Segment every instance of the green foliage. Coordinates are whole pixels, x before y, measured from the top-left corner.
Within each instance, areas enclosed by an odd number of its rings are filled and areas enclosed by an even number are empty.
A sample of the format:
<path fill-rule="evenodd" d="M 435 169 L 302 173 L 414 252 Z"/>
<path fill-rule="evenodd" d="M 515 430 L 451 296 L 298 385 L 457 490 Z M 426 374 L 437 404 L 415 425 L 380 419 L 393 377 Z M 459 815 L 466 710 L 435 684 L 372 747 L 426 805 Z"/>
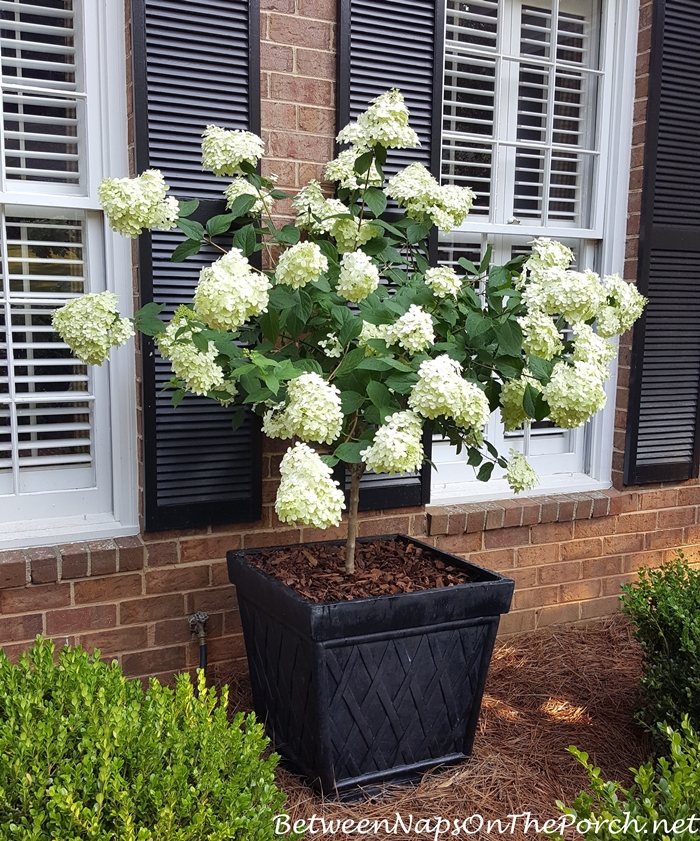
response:
<path fill-rule="evenodd" d="M 227 718 L 227 689 L 218 696 L 201 681 L 196 699 L 188 675 L 179 675 L 174 691 L 153 680 L 146 692 L 139 681 L 126 681 L 115 661 L 110 667 L 79 649 L 64 648 L 54 664 L 54 644 L 38 639 L 28 657 L 24 654 L 16 667 L 0 652 L 0 841 L 171 841 L 224 841 L 262 841 L 275 838 L 272 818 L 285 800 L 273 782 L 277 757 L 260 758 L 269 741 L 252 715 L 238 714 L 230 724 Z"/>
<path fill-rule="evenodd" d="M 641 569 L 638 583 L 623 586 L 623 612 L 629 616 L 634 628 L 634 635 L 643 650 L 643 672 L 641 683 L 644 699 L 644 707 L 640 714 L 640 720 L 651 729 L 657 721 L 665 721 L 675 727 L 679 726 L 684 714 L 688 714 L 693 727 L 700 730 L 700 572 L 692 569 L 680 551 L 677 557 L 657 569 Z"/>
<path fill-rule="evenodd" d="M 560 831 L 570 827 L 568 835 L 576 830 L 576 836 L 593 841 L 612 841 L 616 839 L 640 841 L 675 839 L 682 841 L 696 840 L 700 831 L 700 746 L 697 735 L 685 716 L 678 731 L 666 725 L 659 725 L 659 729 L 668 739 L 668 758 L 661 758 L 655 766 L 651 761 L 634 771 L 634 784 L 627 791 L 620 783 L 602 781 L 601 770 L 590 763 L 587 754 L 572 747 L 568 749 L 588 769 L 590 792 L 581 792 L 571 808 L 556 801 L 565 816 L 556 823 Z M 562 839 L 562 834 L 554 834 L 555 839 Z"/>

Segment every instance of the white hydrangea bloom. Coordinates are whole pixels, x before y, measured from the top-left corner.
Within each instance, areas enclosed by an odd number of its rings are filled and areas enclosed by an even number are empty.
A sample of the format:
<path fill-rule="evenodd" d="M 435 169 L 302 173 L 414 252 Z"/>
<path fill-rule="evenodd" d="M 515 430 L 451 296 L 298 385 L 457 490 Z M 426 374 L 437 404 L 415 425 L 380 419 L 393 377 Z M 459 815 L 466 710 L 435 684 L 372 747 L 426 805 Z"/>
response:
<path fill-rule="evenodd" d="M 531 274 L 536 276 L 551 269 L 567 270 L 573 260 L 573 253 L 571 249 L 559 242 L 546 238 L 536 238 L 532 243 L 532 253 L 524 264 L 524 268 Z"/>
<path fill-rule="evenodd" d="M 344 254 L 340 264 L 340 273 L 336 293 L 345 299 L 356 303 L 362 300 L 377 289 L 380 279 L 378 268 L 372 263 L 370 256 L 361 251 L 351 251 Z"/>
<path fill-rule="evenodd" d="M 368 109 L 359 115 L 356 123 L 350 124 L 340 131 L 337 137 L 338 143 L 349 143 L 365 149 L 380 144 L 386 148 L 413 148 L 420 145 L 417 134 L 409 125 L 409 114 L 402 95 L 397 89 L 393 89 L 374 99 Z"/>
<path fill-rule="evenodd" d="M 239 249 L 233 248 L 211 265 L 201 270 L 199 282 L 194 295 L 194 308 L 199 317 L 212 329 L 228 331 L 235 331 L 249 318 L 267 311 L 269 300 L 270 283 L 265 275 L 254 271 Z"/>
<path fill-rule="evenodd" d="M 280 465 L 281 482 L 277 492 L 275 510 L 280 520 L 289 523 L 298 523 L 323 529 L 339 524 L 345 507 L 345 496 L 338 483 L 332 479 L 332 471 L 314 450 L 305 444 L 297 442 L 294 447 L 288 449 Z"/>
<path fill-rule="evenodd" d="M 599 368 L 603 379 L 610 377 L 609 363 L 616 353 L 616 345 L 594 332 L 592 327 L 585 323 L 573 324 L 574 340 L 573 359 L 576 361 L 587 362 Z"/>
<path fill-rule="evenodd" d="M 110 348 L 125 344 L 134 333 L 133 325 L 130 319 L 118 317 L 117 298 L 114 293 L 106 291 L 101 293 L 91 293 L 72 300 L 52 313 L 52 325 L 78 359 L 87 364 L 100 365 L 108 358 Z"/>
<path fill-rule="evenodd" d="M 317 280 L 328 269 L 328 260 L 316 243 L 310 242 L 299 242 L 280 254 L 275 271 L 275 278 L 278 283 L 289 286 L 295 289 L 302 287 Z"/>
<path fill-rule="evenodd" d="M 556 355 L 563 351 L 563 342 L 551 316 L 537 310 L 531 310 L 527 315 L 517 320 L 523 330 L 523 349 L 528 353 L 549 361 Z"/>
<path fill-rule="evenodd" d="M 374 238 L 381 235 L 383 230 L 369 220 L 349 219 L 333 219 L 329 228 L 330 233 L 336 240 L 337 248 L 340 254 L 352 251 Z"/>
<path fill-rule="evenodd" d="M 369 172 L 359 176 L 354 170 L 354 166 L 357 159 L 363 153 L 364 149 L 353 146 L 349 149 L 343 151 L 332 161 L 327 164 L 325 171 L 326 180 L 337 182 L 341 188 L 346 188 L 352 190 L 363 188 L 367 186 L 382 186 L 383 178 L 379 173 L 373 160 Z"/>
<path fill-rule="evenodd" d="M 446 355 L 442 355 L 436 358 L 424 361 L 419 368 L 419 381 L 414 387 L 408 399 L 409 407 L 429 420 L 441 416 L 453 418 L 458 426 L 476 433 L 476 438 L 480 437 L 481 430 L 489 420 L 490 413 L 488 401 L 484 393 L 478 386 L 462 379 L 460 364 Z"/>
<path fill-rule="evenodd" d="M 136 178 L 104 178 L 98 188 L 98 198 L 111 228 L 124 236 L 135 238 L 145 229 L 157 228 L 168 231 L 174 227 L 179 215 L 179 203 L 174 197 L 166 197 L 168 187 L 160 171 L 155 169 L 146 171 Z"/>
<path fill-rule="evenodd" d="M 208 125 L 202 135 L 202 164 L 203 168 L 212 170 L 216 176 L 234 176 L 242 174 L 241 163 L 246 162 L 255 167 L 264 152 L 264 144 L 261 138 L 250 132 L 238 130 L 228 130 L 212 125 Z"/>
<path fill-rule="evenodd" d="M 605 293 L 597 274 L 589 270 L 584 272 L 566 271 L 557 268 L 544 271 L 525 287 L 523 294 L 523 300 L 531 310 L 538 310 L 551 315 L 560 315 L 569 323 L 584 321 L 594 318 L 605 301 Z"/>
<path fill-rule="evenodd" d="M 397 320 L 394 324 L 390 325 L 387 331 L 387 343 L 392 344 L 397 344 L 412 354 L 429 348 L 435 343 L 435 337 L 431 315 L 418 305 L 413 304 L 406 313 Z"/>
<path fill-rule="evenodd" d="M 378 355 L 380 353 L 367 344 L 372 339 L 381 339 L 388 342 L 388 333 L 389 325 L 375 325 L 369 322 L 363 321 L 362 330 L 358 338 L 358 345 L 366 348 L 366 356 Z"/>
<path fill-rule="evenodd" d="M 580 426 L 590 417 L 605 406 L 606 400 L 600 368 L 588 362 L 576 361 L 572 366 L 562 361 L 555 365 L 551 380 L 543 389 L 543 395 L 550 408 L 549 417 L 558 426 L 564 428 L 574 428 Z"/>
<path fill-rule="evenodd" d="M 328 333 L 326 339 L 318 341 L 318 344 L 322 349 L 325 355 L 330 358 L 338 358 L 342 355 L 343 347 L 335 333 Z"/>
<path fill-rule="evenodd" d="M 352 230 L 353 242 L 357 231 L 357 222 L 350 218 L 348 208 L 340 201 L 336 199 L 327 199 L 324 195 L 320 184 L 316 181 L 312 181 L 299 191 L 292 201 L 292 205 L 297 214 L 295 223 L 298 228 L 317 234 L 332 233 L 335 226 L 341 223 L 350 223 Z M 338 218 L 341 216 L 349 217 L 344 219 Z"/>
<path fill-rule="evenodd" d="M 424 277 L 426 283 L 433 291 L 436 297 L 443 298 L 447 296 L 457 297 L 463 281 L 450 266 L 438 266 L 427 270 Z"/>
<path fill-rule="evenodd" d="M 473 204 L 475 196 L 471 189 L 449 185 L 441 186 L 424 166 L 414 162 L 389 179 L 386 193 L 406 209 L 407 216 L 419 222 L 429 219 L 445 234 L 462 224 Z"/>
<path fill-rule="evenodd" d="M 373 444 L 360 454 L 368 469 L 378 473 L 401 474 L 413 472 L 420 469 L 425 457 L 421 440 L 423 423 L 420 417 L 412 411 L 402 411 L 391 415 L 377 430 Z"/>
<path fill-rule="evenodd" d="M 231 209 L 235 200 L 242 195 L 249 195 L 257 199 L 247 214 L 256 216 L 265 213 L 269 215 L 273 209 L 274 201 L 265 189 L 261 187 L 260 192 L 245 178 L 238 178 L 234 179 L 228 186 L 225 191 L 226 204 L 227 210 Z"/>
<path fill-rule="evenodd" d="M 639 293 L 635 286 L 624 281 L 618 274 L 604 277 L 603 284 L 607 301 L 598 313 L 598 334 L 606 338 L 626 332 L 641 315 L 647 299 Z"/>
<path fill-rule="evenodd" d="M 500 404 L 500 416 L 506 432 L 515 431 L 524 424 L 528 418 L 528 416 L 523 407 L 523 399 L 527 384 L 526 379 L 509 379 L 504 382 L 501 391 L 499 400 Z"/>
<path fill-rule="evenodd" d="M 538 484 L 538 475 L 530 465 L 523 454 L 513 449 L 510 449 L 506 477 L 509 487 L 516 493 L 528 490 L 534 487 Z"/>
<path fill-rule="evenodd" d="M 218 352 L 213 342 L 210 341 L 206 352 L 201 352 L 192 342 L 193 328 L 189 327 L 181 332 L 181 328 L 187 324 L 187 317 L 176 315 L 168 325 L 164 333 L 155 338 L 162 357 L 170 360 L 172 369 L 176 376 L 185 381 L 187 390 L 199 395 L 204 395 L 213 390 L 226 390 L 223 369 L 215 362 Z M 196 327 L 193 332 L 200 332 Z"/>
<path fill-rule="evenodd" d="M 295 436 L 305 441 L 331 444 L 339 435 L 342 429 L 343 419 L 339 390 L 332 384 L 327 383 L 320 375 L 312 372 L 303 374 L 289 382 L 287 387 L 289 398 L 289 405 L 280 411 L 273 410 L 265 415 L 262 428 L 267 436 L 274 438 L 289 438 Z"/>

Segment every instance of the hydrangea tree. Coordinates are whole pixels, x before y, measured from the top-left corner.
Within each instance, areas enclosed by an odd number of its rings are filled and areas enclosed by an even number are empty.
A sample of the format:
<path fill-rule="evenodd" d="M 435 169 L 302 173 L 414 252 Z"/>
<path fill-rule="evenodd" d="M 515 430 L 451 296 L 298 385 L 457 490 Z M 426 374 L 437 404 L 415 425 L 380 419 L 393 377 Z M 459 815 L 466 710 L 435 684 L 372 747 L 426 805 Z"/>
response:
<path fill-rule="evenodd" d="M 333 476 L 333 467 L 344 463 L 351 477 L 346 572 L 353 573 L 360 482 L 364 470 L 400 475 L 418 470 L 426 459 L 421 440 L 425 424 L 468 452 L 468 462 L 485 482 L 499 464 L 515 493 L 534 487 L 537 477 L 521 453 L 511 450 L 506 460 L 483 435 L 490 413 L 499 409 L 507 430 L 548 418 L 561 427 L 579 426 L 605 405 L 604 383 L 615 348 L 610 338 L 632 327 L 646 300 L 620 277 L 571 270 L 572 251 L 546 238 L 533 241 L 531 257 L 517 257 L 503 266 L 491 266 L 489 250 L 479 266 L 460 258 L 458 268 L 430 265 L 427 242 L 434 225 L 446 233 L 464 222 L 475 196 L 468 188 L 440 185 L 424 167 L 415 162 L 386 180 L 383 170 L 388 149 L 416 147 L 419 143 L 399 90 L 378 97 L 337 139 L 350 145 L 327 165 L 326 178 L 337 183 L 336 198 L 327 198 L 318 182 L 311 182 L 292 198 L 297 222 L 278 228 L 274 221 L 274 201 L 290 197 L 255 172 L 264 149 L 261 139 L 250 133 L 207 127 L 202 146 L 204 168 L 233 179 L 225 189 L 228 212 L 201 224 L 191 219 L 198 202 L 175 202 L 158 171 L 148 171 L 134 179 L 106 179 L 99 188 L 102 205 L 113 230 L 134 238 L 144 229 L 180 227 L 187 238 L 174 249 L 172 260 L 184 260 L 208 244 L 221 253 L 201 274 L 191 307 L 181 306 L 167 325 L 157 317 L 163 307 L 150 303 L 134 315 L 135 328 L 155 338 L 161 354 L 172 362 L 175 405 L 189 391 L 235 407 L 234 424 L 241 423 L 246 405 L 261 416 L 265 434 L 291 442 L 282 462 L 276 510 L 281 521 L 325 528 L 340 522 L 346 496 Z M 132 333 L 130 321 L 119 317 L 113 294 L 78 297 L 56 313 L 53 324 L 78 357 L 89 364 L 100 364 L 114 345 L 124 344 Z M 263 249 L 266 255 L 261 270 L 249 259 Z M 573 331 L 573 341 L 563 338 L 567 324 Z"/>

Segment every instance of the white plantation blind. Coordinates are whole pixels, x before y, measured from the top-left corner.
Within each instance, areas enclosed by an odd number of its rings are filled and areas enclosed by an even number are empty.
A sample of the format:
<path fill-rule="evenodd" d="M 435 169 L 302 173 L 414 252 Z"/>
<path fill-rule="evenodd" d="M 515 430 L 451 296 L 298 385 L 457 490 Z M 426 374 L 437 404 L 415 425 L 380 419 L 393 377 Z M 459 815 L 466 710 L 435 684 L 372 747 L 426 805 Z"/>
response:
<path fill-rule="evenodd" d="M 82 188 L 81 152 L 85 97 L 78 43 L 78 25 L 81 10 L 79 0 L 0 0 L 3 113 L 3 188 L 34 190 L 40 185 L 61 185 L 51 191 L 79 192 Z"/>
<path fill-rule="evenodd" d="M 600 133 L 595 130 L 601 107 L 600 11 L 595 0 L 447 0 L 444 92 L 442 181 L 472 187 L 478 195 L 471 219 L 502 226 L 517 223 L 534 228 L 568 228 L 590 233 L 595 225 L 593 196 L 600 173 Z"/>

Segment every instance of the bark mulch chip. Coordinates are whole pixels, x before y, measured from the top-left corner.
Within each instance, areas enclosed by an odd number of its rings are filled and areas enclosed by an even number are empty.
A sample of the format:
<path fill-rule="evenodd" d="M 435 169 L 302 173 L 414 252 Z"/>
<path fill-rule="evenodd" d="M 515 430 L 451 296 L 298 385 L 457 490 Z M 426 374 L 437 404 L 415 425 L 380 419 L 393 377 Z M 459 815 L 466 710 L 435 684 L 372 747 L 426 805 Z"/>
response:
<path fill-rule="evenodd" d="M 405 540 L 397 539 L 368 543 L 357 543 L 355 573 L 349 576 L 344 572 L 344 546 L 307 545 L 276 550 L 267 550 L 248 557 L 249 562 L 276 578 L 310 601 L 320 603 L 407 593 L 468 583 L 470 579 L 467 574 L 455 568 L 446 566 L 437 554 Z"/>

